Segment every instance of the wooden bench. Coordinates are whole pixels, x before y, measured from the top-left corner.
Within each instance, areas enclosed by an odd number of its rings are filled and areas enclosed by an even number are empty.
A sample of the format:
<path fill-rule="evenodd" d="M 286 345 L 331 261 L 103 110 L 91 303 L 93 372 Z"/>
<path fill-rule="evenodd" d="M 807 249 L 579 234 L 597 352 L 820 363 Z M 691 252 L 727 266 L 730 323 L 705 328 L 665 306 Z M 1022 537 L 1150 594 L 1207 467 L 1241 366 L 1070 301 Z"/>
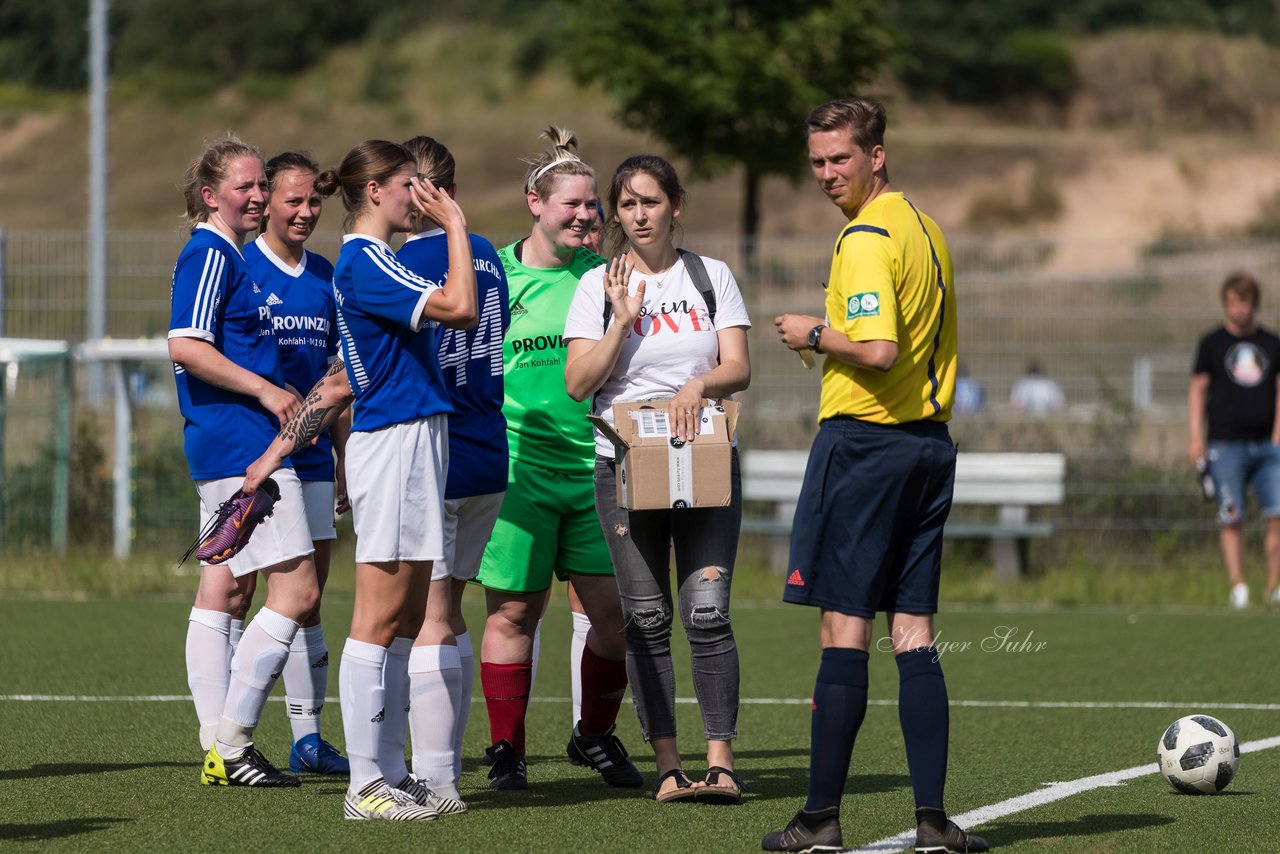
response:
<path fill-rule="evenodd" d="M 989 505 L 998 508 L 994 522 L 949 521 L 943 535 L 953 539 L 990 539 L 996 576 L 1001 581 L 1017 579 L 1025 573 L 1029 540 L 1051 535 L 1055 527 L 1050 523 L 1029 521 L 1030 506 L 1061 505 L 1064 493 L 1065 457 L 1055 453 L 962 453 L 958 455 L 953 505 Z M 789 537 L 808 455 L 806 451 L 755 451 L 742 454 L 743 503 L 772 504 L 773 514 L 765 516 L 744 512 L 742 532 L 771 535 L 771 565 L 786 567 Z"/>

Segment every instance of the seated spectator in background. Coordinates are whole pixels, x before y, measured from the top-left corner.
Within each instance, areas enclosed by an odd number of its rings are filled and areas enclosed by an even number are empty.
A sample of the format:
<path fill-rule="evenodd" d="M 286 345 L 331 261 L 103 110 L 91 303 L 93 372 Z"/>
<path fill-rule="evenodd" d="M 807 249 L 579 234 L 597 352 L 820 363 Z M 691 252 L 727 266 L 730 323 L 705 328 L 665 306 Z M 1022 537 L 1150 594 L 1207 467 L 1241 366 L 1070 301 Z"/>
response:
<path fill-rule="evenodd" d="M 1062 390 L 1056 381 L 1044 375 L 1042 366 L 1036 359 L 1028 363 L 1025 375 L 1014 383 L 1010 395 L 1010 404 L 1015 411 L 1034 416 L 1042 416 L 1063 410 L 1065 406 L 1065 400 Z"/>
<path fill-rule="evenodd" d="M 982 385 L 976 378 L 972 377 L 964 367 L 959 367 L 957 376 L 952 410 L 954 414 L 967 415 L 979 413 L 985 408 L 985 391 Z"/>

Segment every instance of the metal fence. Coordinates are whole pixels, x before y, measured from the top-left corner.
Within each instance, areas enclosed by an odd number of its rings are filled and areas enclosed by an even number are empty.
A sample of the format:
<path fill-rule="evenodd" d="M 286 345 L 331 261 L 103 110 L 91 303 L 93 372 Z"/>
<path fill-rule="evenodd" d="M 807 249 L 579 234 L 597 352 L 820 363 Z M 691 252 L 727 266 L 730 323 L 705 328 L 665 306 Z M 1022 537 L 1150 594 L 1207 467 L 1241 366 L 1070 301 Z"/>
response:
<path fill-rule="evenodd" d="M 1064 534 L 1045 546 L 1052 558 L 1104 562 L 1122 545 L 1131 561 L 1158 563 L 1210 541 L 1211 516 L 1194 498 L 1193 481 L 1185 467 L 1185 394 L 1192 353 L 1199 335 L 1220 321 L 1218 286 L 1227 272 L 1247 268 L 1265 283 L 1280 282 L 1280 242 L 1224 242 L 1142 247 L 1107 240 L 1075 241 L 953 239 L 962 370 L 982 386 L 986 403 L 979 411 L 955 415 L 952 427 L 958 443 L 967 450 L 1063 451 L 1068 457 L 1068 497 L 1063 507 L 1046 514 Z M 830 239 L 764 238 L 755 242 L 753 270 L 747 271 L 740 238 L 690 234 L 684 246 L 727 261 L 736 272 L 755 325 L 750 335 L 754 382 L 743 398 L 742 443 L 759 448 L 806 448 L 814 431 L 820 371 L 810 371 L 777 343 L 771 319 L 784 310 L 820 314 L 831 246 Z M 81 340 L 86 326 L 86 237 L 83 231 L 0 231 L 0 336 Z M 117 338 L 163 336 L 168 327 L 170 275 L 184 236 L 174 232 L 112 232 L 108 238 L 106 327 Z M 178 430 L 172 384 L 164 365 L 142 365 L 130 374 L 134 401 L 155 417 L 140 416 L 139 459 L 151 451 L 180 454 L 180 445 L 163 437 Z M 1063 391 L 1065 407 L 1043 416 L 1019 411 L 1009 403 L 1011 388 L 1035 360 Z M 93 418 L 110 398 L 78 378 L 78 418 Z M 1280 311 L 1265 284 L 1261 322 L 1280 326 Z M 333 258 L 339 242 L 334 234 L 315 237 L 313 249 Z"/>

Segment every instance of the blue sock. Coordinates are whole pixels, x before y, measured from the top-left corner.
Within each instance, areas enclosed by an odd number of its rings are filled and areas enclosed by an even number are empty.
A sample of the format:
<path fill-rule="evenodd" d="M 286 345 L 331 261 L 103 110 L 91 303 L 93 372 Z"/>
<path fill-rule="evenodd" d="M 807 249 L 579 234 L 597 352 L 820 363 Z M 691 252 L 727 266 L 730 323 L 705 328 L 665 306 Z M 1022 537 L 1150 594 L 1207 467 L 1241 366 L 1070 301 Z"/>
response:
<path fill-rule="evenodd" d="M 896 658 L 900 676 L 899 713 L 916 806 L 942 808 L 948 753 L 948 701 L 944 676 L 935 647 L 926 647 L 900 654 Z"/>
<path fill-rule="evenodd" d="M 814 690 L 811 724 L 811 743 L 808 797 L 804 809 L 809 812 L 839 806 L 848 772 L 855 739 L 866 713 L 868 681 L 867 665 L 869 657 L 867 651 L 845 648 L 826 648 L 823 652 Z"/>

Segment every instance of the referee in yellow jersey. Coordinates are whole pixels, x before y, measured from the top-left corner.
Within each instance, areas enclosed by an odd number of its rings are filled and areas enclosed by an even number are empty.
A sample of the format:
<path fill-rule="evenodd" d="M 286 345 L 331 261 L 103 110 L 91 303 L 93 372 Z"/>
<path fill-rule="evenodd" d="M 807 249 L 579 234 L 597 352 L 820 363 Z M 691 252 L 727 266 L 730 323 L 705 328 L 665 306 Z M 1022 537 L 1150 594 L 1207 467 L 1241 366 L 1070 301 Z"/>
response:
<path fill-rule="evenodd" d="M 882 104 L 854 97 L 813 108 L 805 122 L 810 165 L 821 189 L 849 220 L 836 238 L 825 302 L 826 318 L 788 314 L 774 319 L 783 343 L 792 350 L 824 353 L 819 432 L 811 450 L 794 522 L 784 601 L 821 608 L 821 660 L 813 695 L 809 786 L 806 804 L 784 830 L 766 835 L 761 846 L 770 852 L 843 850 L 839 811 L 855 738 L 867 710 L 868 652 L 875 613 L 885 611 L 900 676 L 899 713 L 916 804 L 917 851 L 987 851 L 987 843 L 949 822 L 942 804 L 947 762 L 948 699 L 933 633 L 939 586 L 943 529 L 952 501 L 956 453 L 948 430 L 957 366 L 956 308 L 951 261 L 943 235 L 935 222 L 889 184 L 884 143 L 886 117 Z"/>

